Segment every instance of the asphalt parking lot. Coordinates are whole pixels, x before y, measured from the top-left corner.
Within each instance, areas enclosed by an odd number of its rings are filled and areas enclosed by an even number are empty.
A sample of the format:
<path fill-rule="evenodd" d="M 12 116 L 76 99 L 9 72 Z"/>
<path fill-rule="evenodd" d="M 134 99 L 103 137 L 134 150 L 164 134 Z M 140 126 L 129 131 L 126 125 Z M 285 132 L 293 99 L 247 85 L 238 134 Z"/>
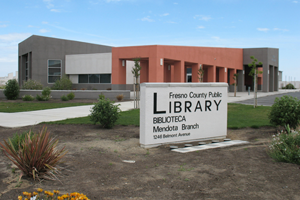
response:
<path fill-rule="evenodd" d="M 257 100 L 257 105 L 270 106 L 272 106 L 274 102 L 276 97 L 280 97 L 279 98 L 283 96 L 288 95 L 294 97 L 298 97 L 296 98 L 300 99 L 300 92 L 292 92 L 288 93 L 272 95 L 263 97 L 258 97 Z M 249 99 L 241 101 L 233 102 L 236 103 L 245 104 L 249 105 L 253 105 L 254 101 L 254 98 L 250 99 Z"/>

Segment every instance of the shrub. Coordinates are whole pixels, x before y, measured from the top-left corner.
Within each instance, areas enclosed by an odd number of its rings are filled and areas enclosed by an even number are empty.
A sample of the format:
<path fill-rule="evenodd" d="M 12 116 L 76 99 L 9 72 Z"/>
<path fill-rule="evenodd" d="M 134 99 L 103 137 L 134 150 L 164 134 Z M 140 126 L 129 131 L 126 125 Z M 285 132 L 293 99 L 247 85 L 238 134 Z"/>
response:
<path fill-rule="evenodd" d="M 63 95 L 61 97 L 62 102 L 63 101 L 68 101 L 69 100 L 67 96 Z"/>
<path fill-rule="evenodd" d="M 20 148 L 25 140 L 25 136 L 29 134 L 28 133 L 30 132 L 30 137 L 32 140 L 33 133 L 29 131 L 29 132 L 24 132 L 20 134 L 16 133 L 12 136 L 13 137 L 8 139 L 10 142 L 11 140 L 11 146 L 16 150 L 14 151 L 18 151 L 19 150 L 19 146 Z"/>
<path fill-rule="evenodd" d="M 286 95 L 280 98 L 276 98 L 274 103 L 271 108 L 271 112 L 269 114 L 270 123 L 277 126 L 279 125 L 281 126 L 285 126 L 289 125 L 290 127 L 294 129 L 299 125 L 300 113 L 300 102 L 296 97 L 286 96 Z"/>
<path fill-rule="evenodd" d="M 102 92 L 99 96 L 99 100 L 104 100 L 105 99 L 105 95 L 103 95 Z"/>
<path fill-rule="evenodd" d="M 296 89 L 293 84 L 290 83 L 288 84 L 284 87 L 281 89 Z"/>
<path fill-rule="evenodd" d="M 71 94 L 70 92 L 67 96 L 69 100 L 70 100 L 74 99 L 75 95 L 72 91 Z"/>
<path fill-rule="evenodd" d="M 23 86 L 22 88 L 24 89 L 37 90 L 41 90 L 43 89 L 43 85 L 38 81 L 30 79 L 26 81 L 24 81 Z"/>
<path fill-rule="evenodd" d="M 21 145 L 19 151 L 16 151 L 13 147 L 12 143 L 9 139 L 7 143 L 4 139 L 4 144 L 0 143 L 0 145 L 5 155 L 26 175 L 33 178 L 39 180 L 42 178 L 54 180 L 58 180 L 56 174 L 59 173 L 59 168 L 55 167 L 66 153 L 67 153 L 64 146 L 61 150 L 56 149 L 59 140 L 50 137 L 50 133 L 44 126 L 37 134 L 33 134 L 32 138 L 31 140 L 30 136 L 32 132 L 30 131 L 26 134 L 24 142 Z"/>
<path fill-rule="evenodd" d="M 99 99 L 97 103 L 93 106 L 92 111 L 91 109 L 90 120 L 95 123 L 93 124 L 99 123 L 105 128 L 112 128 L 115 124 L 116 122 L 119 118 L 119 111 L 120 113 L 119 105 L 115 105 L 108 99 Z"/>
<path fill-rule="evenodd" d="M 20 90 L 19 87 L 18 83 L 16 79 L 11 79 L 6 82 L 6 84 L 5 88 L 3 92 L 7 99 L 10 100 L 16 100 L 18 98 Z"/>
<path fill-rule="evenodd" d="M 42 96 L 38 95 L 37 93 L 36 98 L 38 101 L 47 101 L 51 98 L 50 93 L 51 95 L 51 89 L 49 87 L 45 87 L 42 92 Z"/>
<path fill-rule="evenodd" d="M 116 97 L 118 101 L 122 101 L 124 97 L 124 95 L 122 94 L 117 95 Z"/>
<path fill-rule="evenodd" d="M 23 101 L 33 101 L 35 98 L 31 95 L 24 95 L 22 98 Z"/>
<path fill-rule="evenodd" d="M 89 200 L 85 195 L 81 193 L 80 195 L 78 192 L 70 193 L 69 195 L 69 193 L 59 196 L 60 192 L 61 191 L 55 190 L 52 191 L 54 192 L 46 191 L 43 192 L 43 189 L 39 188 L 36 190 L 37 191 L 32 193 L 24 192 L 22 193 L 24 197 L 25 200 L 26 198 L 32 200 L 30 199 L 39 200 L 52 200 L 59 199 L 63 200 L 63 199 L 67 200 L 71 199 L 82 200 Z M 18 199 L 23 199 L 22 196 L 19 196 Z"/>
<path fill-rule="evenodd" d="M 274 159 L 279 162 L 284 162 L 291 163 L 300 164 L 300 147 L 299 149 L 300 143 L 300 135 L 298 131 L 291 131 L 288 126 L 286 128 L 287 132 L 282 131 L 276 135 L 273 135 L 273 138 L 271 144 L 270 144 L 268 153 L 270 157 Z"/>
<path fill-rule="evenodd" d="M 56 81 L 52 87 L 53 90 L 71 90 L 72 88 L 72 83 L 70 79 L 65 75 L 61 78 L 62 79 L 56 80 Z"/>

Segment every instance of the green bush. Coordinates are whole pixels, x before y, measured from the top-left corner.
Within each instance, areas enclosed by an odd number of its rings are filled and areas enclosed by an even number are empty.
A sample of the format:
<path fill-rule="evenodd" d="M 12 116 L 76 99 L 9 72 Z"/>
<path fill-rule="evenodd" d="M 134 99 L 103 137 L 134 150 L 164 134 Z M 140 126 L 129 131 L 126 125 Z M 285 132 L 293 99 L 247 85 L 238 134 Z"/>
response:
<path fill-rule="evenodd" d="M 23 146 L 22 145 L 25 139 L 25 136 L 29 133 L 30 133 L 30 137 L 31 139 L 33 135 L 34 134 L 30 131 L 26 132 L 24 132 L 20 134 L 16 133 L 14 134 L 12 138 L 8 138 L 8 141 L 11 141 L 11 146 L 17 151 L 20 149 L 18 148 Z"/>
<path fill-rule="evenodd" d="M 72 83 L 70 79 L 65 75 L 59 80 L 56 80 L 56 81 L 52 87 L 53 90 L 71 90 L 72 88 Z"/>
<path fill-rule="evenodd" d="M 300 147 L 299 149 L 300 143 L 300 135 L 298 131 L 291 131 L 287 125 L 286 129 L 287 131 L 286 133 L 282 131 L 283 132 L 276 134 L 278 135 L 273 135 L 273 138 L 271 144 L 270 143 L 268 154 L 274 159 L 279 162 L 284 162 L 291 163 L 300 164 Z"/>
<path fill-rule="evenodd" d="M 116 122 L 119 118 L 120 112 L 119 105 L 115 105 L 108 99 L 99 99 L 98 101 L 91 110 L 90 119 L 94 124 L 99 123 L 105 128 L 112 128 L 115 124 Z"/>
<path fill-rule="evenodd" d="M 102 92 L 99 96 L 99 100 L 104 100 L 105 99 L 105 95 L 103 95 Z"/>
<path fill-rule="evenodd" d="M 51 98 L 50 93 L 51 95 L 51 89 L 49 87 L 45 87 L 42 92 L 42 96 L 38 95 L 37 93 L 36 98 L 38 101 L 47 101 Z"/>
<path fill-rule="evenodd" d="M 293 84 L 290 83 L 288 84 L 284 87 L 281 89 L 296 89 Z"/>
<path fill-rule="evenodd" d="M 6 82 L 5 88 L 3 92 L 7 99 L 10 100 L 16 100 L 18 98 L 20 90 L 18 83 L 16 79 L 11 79 Z"/>
<path fill-rule="evenodd" d="M 23 89 L 36 90 L 41 90 L 43 89 L 43 85 L 38 81 L 30 79 L 26 81 L 24 81 L 22 89 L 23 87 Z"/>
<path fill-rule="evenodd" d="M 23 101 L 33 101 L 35 98 L 31 95 L 24 95 L 22 98 Z"/>
<path fill-rule="evenodd" d="M 274 103 L 271 108 L 271 112 L 269 114 L 270 123 L 277 126 L 285 126 L 289 125 L 292 129 L 296 129 L 299 124 L 300 116 L 300 101 L 295 97 L 285 95 L 279 99 L 278 97 L 276 98 Z"/>
<path fill-rule="evenodd" d="M 75 95 L 72 91 L 71 94 L 70 92 L 67 96 L 69 100 L 70 100 L 74 99 Z"/>
<path fill-rule="evenodd" d="M 62 102 L 63 101 L 68 101 L 69 100 L 67 96 L 63 95 L 61 97 Z"/>

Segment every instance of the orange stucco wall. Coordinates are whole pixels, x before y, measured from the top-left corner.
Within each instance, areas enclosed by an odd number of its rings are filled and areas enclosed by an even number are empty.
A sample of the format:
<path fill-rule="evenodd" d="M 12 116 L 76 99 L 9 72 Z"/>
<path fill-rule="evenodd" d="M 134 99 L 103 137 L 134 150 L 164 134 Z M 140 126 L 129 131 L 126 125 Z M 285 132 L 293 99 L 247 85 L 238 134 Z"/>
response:
<path fill-rule="evenodd" d="M 122 66 L 122 60 L 130 60 L 134 58 L 141 58 L 141 64 L 142 68 L 141 73 L 141 82 L 185 82 L 186 78 L 185 72 L 187 67 L 192 68 L 192 82 L 198 82 L 197 73 L 200 64 L 208 71 L 203 74 L 206 74 L 205 80 L 209 82 L 216 82 L 217 79 L 220 82 L 227 82 L 227 74 L 229 69 L 239 70 L 243 70 L 243 49 L 231 48 L 198 47 L 178 46 L 173 46 L 154 45 L 150 46 L 141 46 L 119 47 L 112 47 L 112 84 L 126 84 L 126 68 Z M 163 59 L 163 64 L 160 63 L 160 59 Z M 167 71 L 170 64 L 170 72 Z"/>

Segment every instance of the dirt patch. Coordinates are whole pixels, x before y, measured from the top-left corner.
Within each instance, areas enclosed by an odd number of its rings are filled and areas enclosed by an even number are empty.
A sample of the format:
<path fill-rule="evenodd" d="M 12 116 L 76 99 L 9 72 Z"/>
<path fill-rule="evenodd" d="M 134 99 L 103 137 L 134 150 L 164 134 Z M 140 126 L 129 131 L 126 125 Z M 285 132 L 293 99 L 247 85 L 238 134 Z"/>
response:
<path fill-rule="evenodd" d="M 2 195 L 0 199 L 15 199 L 23 191 L 31 192 L 36 188 L 40 187 L 47 190 L 59 190 L 64 193 L 77 192 L 84 193 L 91 199 L 206 199 L 300 199 L 299 180 L 300 172 L 299 165 L 274 162 L 267 154 L 267 144 L 276 130 L 271 128 L 228 130 L 228 138 L 246 140 L 251 144 L 218 149 L 214 149 L 184 154 L 171 152 L 167 145 L 147 150 L 139 147 L 139 127 L 129 126 L 117 126 L 112 129 L 103 129 L 96 125 L 48 125 L 48 129 L 60 140 L 60 147 L 66 146 L 68 153 L 64 159 L 61 182 L 44 180 L 40 182 L 34 181 L 26 177 L 22 178 L 22 184 L 17 184 L 18 169 L 13 173 L 11 163 L 4 155 L 0 153 L 0 191 Z M 41 129 L 41 125 L 36 126 L 10 129 L 0 127 L 0 140 L 6 139 L 16 132 L 21 132 L 31 128 L 35 130 Z M 126 163 L 122 160 L 134 160 L 136 163 Z"/>

